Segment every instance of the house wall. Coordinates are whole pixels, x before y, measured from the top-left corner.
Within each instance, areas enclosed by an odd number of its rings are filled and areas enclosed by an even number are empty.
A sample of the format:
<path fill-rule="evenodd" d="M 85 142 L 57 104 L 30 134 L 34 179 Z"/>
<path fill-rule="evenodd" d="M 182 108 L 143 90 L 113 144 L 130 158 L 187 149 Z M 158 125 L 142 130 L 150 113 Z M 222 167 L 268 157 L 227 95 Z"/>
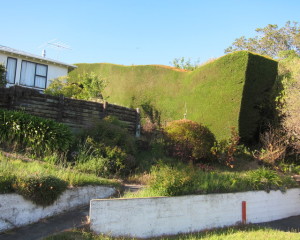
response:
<path fill-rule="evenodd" d="M 26 200 L 20 195 L 14 193 L 8 194 L 0 194 L 0 232 L 32 223 L 44 218 L 52 216 L 72 209 L 81 205 L 88 204 L 91 198 L 106 198 L 111 196 L 116 193 L 115 189 L 111 187 L 97 186 L 87 186 L 85 187 L 81 187 L 69 189 L 64 192 L 55 203 L 50 206 L 44 207 L 38 206 L 30 201 Z"/>
<path fill-rule="evenodd" d="M 62 76 L 66 76 L 68 73 L 68 69 L 66 66 L 58 65 L 59 64 L 56 65 L 45 61 L 41 61 L 35 60 L 21 56 L 16 56 L 12 54 L 4 54 L 0 52 L 0 63 L 1 63 L 6 67 L 8 57 L 16 58 L 17 60 L 16 78 L 15 83 L 17 85 L 19 84 L 21 69 L 22 60 L 30 61 L 36 63 L 43 64 L 48 66 L 47 81 L 47 85 L 48 87 L 51 82 L 51 80 Z M 8 84 L 8 86 L 11 86 L 13 84 Z"/>
<path fill-rule="evenodd" d="M 218 194 L 197 195 L 177 197 L 146 198 L 126 199 L 100 200 L 91 200 L 90 207 L 90 226 L 92 230 L 98 234 L 102 233 L 112 236 L 123 236 L 145 238 L 149 238 L 164 235 L 174 235 L 180 233 L 184 233 L 195 232 L 207 229 L 216 228 L 233 225 L 242 222 L 242 202 L 246 200 L 246 223 L 256 223 L 272 221 L 300 214 L 300 189 L 291 189 L 284 193 L 277 191 L 272 191 L 268 193 L 264 191 L 255 191 L 238 193 Z"/>

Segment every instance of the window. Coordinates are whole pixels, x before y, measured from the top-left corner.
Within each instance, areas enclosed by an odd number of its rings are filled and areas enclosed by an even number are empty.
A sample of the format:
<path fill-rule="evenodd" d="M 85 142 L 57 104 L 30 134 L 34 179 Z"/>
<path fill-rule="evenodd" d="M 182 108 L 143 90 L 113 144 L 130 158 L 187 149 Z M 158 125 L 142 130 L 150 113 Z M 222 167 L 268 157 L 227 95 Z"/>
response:
<path fill-rule="evenodd" d="M 42 88 L 46 88 L 47 74 L 48 67 L 45 65 L 35 63 L 26 61 L 22 61 L 21 75 L 20 80 L 20 85 L 23 85 L 33 87 Z"/>
<path fill-rule="evenodd" d="M 7 83 L 13 83 L 11 84 L 15 83 L 16 70 L 17 64 L 17 59 L 9 57 L 7 58 L 6 73 L 6 79 Z"/>

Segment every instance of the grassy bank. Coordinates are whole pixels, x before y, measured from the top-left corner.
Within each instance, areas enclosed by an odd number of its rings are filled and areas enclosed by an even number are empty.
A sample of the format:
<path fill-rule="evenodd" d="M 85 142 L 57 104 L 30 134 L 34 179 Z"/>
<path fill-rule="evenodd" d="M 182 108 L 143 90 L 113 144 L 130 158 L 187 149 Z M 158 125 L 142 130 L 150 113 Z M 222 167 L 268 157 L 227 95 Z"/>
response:
<path fill-rule="evenodd" d="M 52 205 L 67 188 L 76 186 L 97 185 L 101 185 L 118 187 L 119 185 L 116 181 L 100 178 L 92 174 L 87 174 L 72 170 L 71 168 L 66 168 L 62 166 L 55 166 L 48 163 L 33 161 L 24 161 L 16 159 L 11 159 L 5 156 L 0 153 L 0 194 L 12 193 L 16 193 L 23 196 L 26 199 L 31 201 L 37 205 L 44 206 Z"/>
<path fill-rule="evenodd" d="M 159 165 L 152 168 L 149 178 L 148 186 L 137 193 L 127 193 L 126 197 L 130 198 L 141 197 L 173 196 L 187 195 L 192 194 L 227 193 L 262 190 L 269 192 L 271 190 L 279 190 L 284 191 L 289 188 L 299 187 L 297 183 L 287 175 L 278 174 L 276 171 L 265 168 L 261 168 L 254 170 L 235 172 L 218 171 L 214 170 L 210 171 L 204 171 L 192 166 L 186 166 L 181 164 L 173 166 L 162 164 L 164 165 Z"/>
<path fill-rule="evenodd" d="M 10 175 L 19 178 L 31 176 L 54 176 L 68 183 L 69 187 L 75 186 L 98 185 L 103 185 L 120 186 L 116 181 L 98 177 L 93 174 L 88 174 L 82 173 L 73 169 L 42 162 L 34 161 L 23 161 L 19 159 L 13 159 L 6 157 L 0 152 L 0 176 L 6 176 Z"/>

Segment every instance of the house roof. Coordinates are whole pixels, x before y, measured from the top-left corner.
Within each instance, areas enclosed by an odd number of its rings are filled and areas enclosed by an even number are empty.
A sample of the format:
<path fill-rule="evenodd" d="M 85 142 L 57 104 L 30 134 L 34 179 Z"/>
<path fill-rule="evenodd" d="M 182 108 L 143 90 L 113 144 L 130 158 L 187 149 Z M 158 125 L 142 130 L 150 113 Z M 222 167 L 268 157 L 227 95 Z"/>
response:
<path fill-rule="evenodd" d="M 8 54 L 15 56 L 23 57 L 34 60 L 38 60 L 38 61 L 47 63 L 51 63 L 55 65 L 59 65 L 67 67 L 69 71 L 73 70 L 73 69 L 77 68 L 77 66 L 69 64 L 68 64 L 55 60 L 41 56 L 29 53 L 15 49 L 8 47 L 0 45 L 0 52 Z"/>

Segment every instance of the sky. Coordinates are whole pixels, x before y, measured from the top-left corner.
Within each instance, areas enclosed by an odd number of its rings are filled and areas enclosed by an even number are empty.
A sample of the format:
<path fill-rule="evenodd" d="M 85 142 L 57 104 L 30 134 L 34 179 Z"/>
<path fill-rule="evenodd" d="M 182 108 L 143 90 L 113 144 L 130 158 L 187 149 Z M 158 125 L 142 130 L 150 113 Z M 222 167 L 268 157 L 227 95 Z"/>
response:
<path fill-rule="evenodd" d="M 204 63 L 210 59 L 224 55 L 224 49 L 231 45 L 235 39 L 244 36 L 248 38 L 256 35 L 255 29 L 270 24 L 276 24 L 281 28 L 288 20 L 300 22 L 300 0 L 294 0 L 84 0 L 53 0 L 49 1 L 23 0 L 6 1 L 0 0 L 1 11 L 0 44 L 9 47 L 35 54 L 41 55 L 43 49 L 46 49 L 47 57 L 71 64 L 78 63 L 110 63 L 126 65 L 142 65 L 151 64 L 170 65 L 174 59 L 184 57 L 194 62 Z M 70 47 L 72 49 L 56 49 L 47 43 L 51 41 L 61 43 Z"/>

